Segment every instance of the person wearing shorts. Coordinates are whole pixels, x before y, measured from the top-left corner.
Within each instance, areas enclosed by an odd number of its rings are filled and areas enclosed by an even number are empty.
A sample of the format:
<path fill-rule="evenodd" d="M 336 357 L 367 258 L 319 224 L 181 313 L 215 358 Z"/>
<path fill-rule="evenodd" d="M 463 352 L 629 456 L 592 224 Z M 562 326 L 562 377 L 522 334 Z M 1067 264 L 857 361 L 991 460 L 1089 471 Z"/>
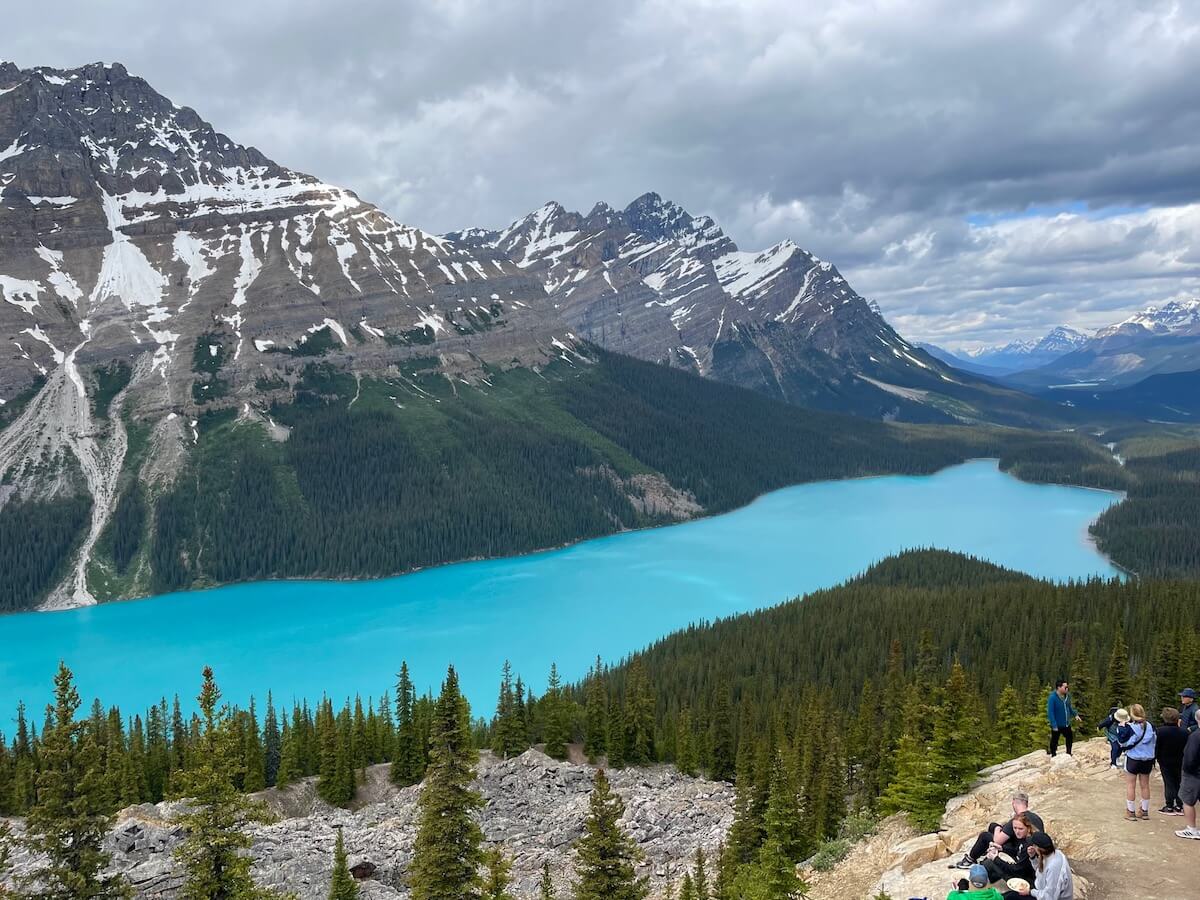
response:
<path fill-rule="evenodd" d="M 1181 781 L 1179 791 L 1179 798 L 1183 806 L 1187 827 L 1175 832 L 1176 836 L 1187 839 L 1200 840 L 1200 831 L 1197 827 L 1197 810 L 1200 803 L 1200 730 L 1190 734 L 1184 752 Z"/>
<path fill-rule="evenodd" d="M 1130 707 L 1131 723 L 1122 731 L 1126 736 L 1122 743 L 1122 749 L 1126 755 L 1127 811 L 1125 817 L 1127 821 L 1149 820 L 1149 777 L 1155 762 L 1156 732 L 1146 719 L 1144 708 L 1139 704 L 1134 704 Z M 1141 807 L 1136 808 L 1139 785 L 1141 789 Z"/>

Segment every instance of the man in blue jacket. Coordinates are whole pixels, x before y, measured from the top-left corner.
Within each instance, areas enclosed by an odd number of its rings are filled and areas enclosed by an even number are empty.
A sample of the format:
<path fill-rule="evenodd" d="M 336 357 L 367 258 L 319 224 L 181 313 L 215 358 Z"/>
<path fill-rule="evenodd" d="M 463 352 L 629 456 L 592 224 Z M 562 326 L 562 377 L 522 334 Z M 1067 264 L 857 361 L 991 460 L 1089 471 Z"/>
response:
<path fill-rule="evenodd" d="M 1067 755 L 1072 755 L 1073 736 L 1072 723 L 1081 720 L 1071 701 L 1069 694 L 1069 683 L 1065 680 L 1058 680 L 1055 686 L 1055 690 L 1050 693 L 1047 700 L 1047 716 L 1051 732 L 1048 752 L 1051 757 L 1056 756 L 1061 733 L 1065 739 L 1065 748 Z"/>
<path fill-rule="evenodd" d="M 1186 732 L 1190 734 L 1200 729 L 1200 723 L 1197 718 L 1196 691 L 1191 688 L 1186 688 L 1180 692 L 1181 707 L 1180 711 L 1181 715 L 1179 725 Z"/>

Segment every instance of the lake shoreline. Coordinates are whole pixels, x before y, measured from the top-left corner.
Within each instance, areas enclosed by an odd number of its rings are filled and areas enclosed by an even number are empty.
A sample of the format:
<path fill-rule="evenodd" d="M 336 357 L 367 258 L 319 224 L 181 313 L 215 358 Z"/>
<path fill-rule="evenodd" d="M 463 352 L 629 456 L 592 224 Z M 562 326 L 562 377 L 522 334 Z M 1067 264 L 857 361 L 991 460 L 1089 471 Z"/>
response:
<path fill-rule="evenodd" d="M 89 604 L 43 606 L 0 614 L 0 621 L 7 617 L 32 614 L 51 615 L 122 604 L 143 602 L 188 594 L 200 594 L 242 585 L 267 584 L 349 584 L 387 581 L 456 565 L 510 559 L 521 559 L 559 551 L 592 541 L 602 540 L 616 536 L 648 532 L 717 518 L 747 509 L 764 498 L 779 491 L 807 485 L 866 481 L 874 479 L 901 477 L 930 478 L 953 468 L 979 462 L 995 462 L 999 472 L 1023 484 L 1069 488 L 1093 491 L 1116 496 L 1113 506 L 1125 500 L 1128 494 L 1124 491 L 1064 483 L 1026 480 L 999 468 L 999 457 L 969 457 L 927 473 L 880 473 L 796 482 L 759 493 L 743 504 L 714 513 L 703 512 L 687 518 L 634 528 L 625 528 L 606 534 L 579 538 L 554 545 L 516 553 L 496 556 L 474 556 L 455 559 L 382 575 L 288 576 L 240 580 L 192 587 L 160 594 L 142 594 Z M 1109 564 L 1131 577 L 1139 577 L 1114 561 L 1100 549 L 1090 531 L 1095 518 L 1084 527 L 1085 539 Z"/>

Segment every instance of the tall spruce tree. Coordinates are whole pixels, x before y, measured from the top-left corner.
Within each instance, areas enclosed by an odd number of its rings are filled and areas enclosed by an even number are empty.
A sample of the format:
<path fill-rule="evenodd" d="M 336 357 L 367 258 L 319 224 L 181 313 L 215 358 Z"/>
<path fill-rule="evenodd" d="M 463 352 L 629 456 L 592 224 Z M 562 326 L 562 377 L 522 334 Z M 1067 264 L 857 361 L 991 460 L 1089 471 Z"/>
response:
<path fill-rule="evenodd" d="M 607 735 L 608 731 L 607 708 L 607 692 L 604 682 L 601 658 L 597 656 L 594 666 L 589 675 L 585 689 L 585 742 L 584 749 L 589 761 L 594 764 L 607 752 Z"/>
<path fill-rule="evenodd" d="M 605 771 L 601 769 L 596 772 L 593 789 L 589 799 L 589 813 L 584 825 L 584 834 L 575 844 L 577 856 L 576 871 L 575 900 L 642 900 L 649 894 L 645 879 L 637 879 L 635 867 L 643 856 L 636 844 L 622 831 L 619 822 L 625 808 L 624 801 L 613 792 Z"/>
<path fill-rule="evenodd" d="M 1086 643 L 1079 641 L 1072 656 L 1069 675 L 1070 696 L 1073 704 L 1084 723 L 1088 723 L 1088 729 L 1102 718 L 1098 713 L 1099 702 L 1096 693 L 1096 675 Z"/>
<path fill-rule="evenodd" d="M 420 796 L 418 830 L 410 872 L 410 889 L 414 900 L 479 900 L 481 893 L 479 870 L 482 859 L 482 832 L 471 813 L 482 806 L 482 798 L 470 788 L 475 774 L 476 752 L 472 746 L 469 707 L 460 690 L 457 672 L 450 666 L 436 705 L 431 725 L 428 775 Z"/>
<path fill-rule="evenodd" d="M 80 702 L 71 671 L 61 662 L 55 677 L 55 703 L 48 711 L 48 723 L 43 732 L 39 749 L 36 799 L 26 818 L 25 846 L 44 859 L 42 866 L 22 880 L 29 900 L 107 900 L 131 896 L 130 888 L 122 877 L 102 875 L 111 857 L 102 849 L 112 818 L 106 796 L 106 786 L 98 734 L 84 722 L 75 719 Z"/>
<path fill-rule="evenodd" d="M 697 775 L 699 770 L 699 755 L 694 732 L 693 719 L 690 709 L 686 707 L 680 711 L 676 723 L 675 758 L 677 769 L 683 774 L 691 776 Z"/>
<path fill-rule="evenodd" d="M 1109 706 L 1116 705 L 1127 707 L 1136 701 L 1132 694 L 1132 687 L 1129 664 L 1129 654 L 1123 629 L 1118 628 L 1114 636 L 1105 679 L 1105 692 Z"/>
<path fill-rule="evenodd" d="M 713 780 L 732 781 L 736 773 L 736 751 L 731 710 L 730 689 L 727 684 L 722 684 L 717 687 L 714 695 L 709 739 L 710 743 L 710 776 Z"/>
<path fill-rule="evenodd" d="M 221 703 L 221 695 L 211 668 L 205 667 L 199 696 L 200 726 L 191 765 L 178 781 L 179 796 L 190 800 L 186 810 L 177 820 L 187 835 L 174 853 L 186 873 L 181 895 L 188 900 L 264 900 L 278 895 L 255 884 L 250 875 L 250 858 L 242 853 L 252 845 L 244 829 L 250 822 L 264 820 L 265 812 L 237 790 L 233 780 L 242 774 L 242 751 L 229 707 Z"/>
<path fill-rule="evenodd" d="M 267 703 L 263 734 L 264 754 L 264 773 L 267 786 L 275 786 L 282 753 L 282 736 L 277 713 L 273 703 L 272 693 L 268 690 Z"/>
<path fill-rule="evenodd" d="M 567 759 L 567 744 L 570 740 L 570 712 L 566 699 L 563 695 L 561 681 L 556 664 L 552 663 L 549 676 L 546 694 L 542 699 L 545 710 L 545 753 L 553 758 L 563 760 Z"/>
<path fill-rule="evenodd" d="M 956 659 L 941 694 L 941 701 L 935 712 L 932 739 L 929 748 L 929 775 L 935 803 L 943 804 L 951 797 L 966 791 L 985 758 L 982 733 L 980 727 L 980 704 L 969 686 L 961 663 Z"/>
<path fill-rule="evenodd" d="M 396 689 L 396 743 L 390 771 L 391 782 L 405 787 L 417 783 L 424 777 L 426 764 L 425 747 L 420 735 L 416 715 L 416 695 L 406 662 L 402 662 Z"/>
<path fill-rule="evenodd" d="M 356 900 L 359 896 L 359 889 L 349 869 L 347 853 L 344 842 L 343 829 L 339 827 L 337 831 L 334 850 L 334 864 L 331 877 L 329 900 Z"/>

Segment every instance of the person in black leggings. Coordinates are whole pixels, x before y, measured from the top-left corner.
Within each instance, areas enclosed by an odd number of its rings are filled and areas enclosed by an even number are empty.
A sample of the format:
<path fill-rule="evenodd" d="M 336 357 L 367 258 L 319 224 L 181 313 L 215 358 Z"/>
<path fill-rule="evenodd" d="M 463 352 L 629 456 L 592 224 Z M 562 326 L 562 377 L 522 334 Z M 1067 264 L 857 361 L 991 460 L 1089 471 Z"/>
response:
<path fill-rule="evenodd" d="M 1004 880 L 1011 877 L 1019 877 L 1029 881 L 1033 881 L 1035 874 L 1027 850 L 1036 828 L 1027 813 L 1022 813 L 1014 817 L 1012 821 L 1014 839 L 1005 843 L 1002 851 L 989 849 L 986 857 L 982 862 L 993 882 Z M 1011 863 L 999 857 L 1000 851 L 1012 859 Z"/>

